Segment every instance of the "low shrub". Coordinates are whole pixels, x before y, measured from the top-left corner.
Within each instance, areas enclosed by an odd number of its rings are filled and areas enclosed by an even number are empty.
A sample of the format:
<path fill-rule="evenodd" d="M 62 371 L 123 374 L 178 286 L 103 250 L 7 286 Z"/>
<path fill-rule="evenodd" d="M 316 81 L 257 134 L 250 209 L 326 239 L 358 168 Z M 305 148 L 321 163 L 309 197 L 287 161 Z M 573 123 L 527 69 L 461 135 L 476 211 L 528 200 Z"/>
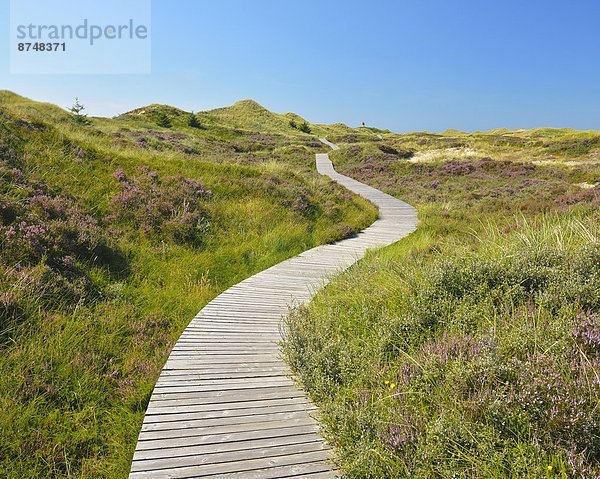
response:
<path fill-rule="evenodd" d="M 205 208 L 206 201 L 210 199 L 212 192 L 206 189 L 196 180 L 177 175 L 160 179 L 156 172 L 147 167 L 139 167 L 136 171 L 136 175 L 129 177 L 120 169 L 112 174 L 118 182 L 121 192 L 112 198 L 111 202 L 114 212 L 108 220 L 125 229 L 134 228 L 144 235 L 159 241 L 169 239 L 182 243 L 188 243 L 199 246 L 210 228 L 210 220 Z"/>

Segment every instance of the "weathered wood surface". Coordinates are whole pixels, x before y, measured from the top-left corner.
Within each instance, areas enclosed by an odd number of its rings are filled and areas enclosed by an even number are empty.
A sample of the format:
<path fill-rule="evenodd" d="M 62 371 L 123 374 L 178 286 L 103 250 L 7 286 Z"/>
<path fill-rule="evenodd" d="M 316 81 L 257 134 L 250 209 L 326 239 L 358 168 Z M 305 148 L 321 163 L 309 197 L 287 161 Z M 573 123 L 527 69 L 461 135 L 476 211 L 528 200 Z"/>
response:
<path fill-rule="evenodd" d="M 379 206 L 380 218 L 356 236 L 335 243 L 314 248 L 265 270 L 231 287 L 206 305 L 190 323 L 176 344 L 162 371 L 149 403 L 133 459 L 130 478 L 278 478 L 303 477 L 315 479 L 338 477 L 329 462 L 330 452 L 321 437 L 314 419 L 315 409 L 303 392 L 296 387 L 285 364 L 281 361 L 278 344 L 281 338 L 279 328 L 281 316 L 287 312 L 290 304 L 306 302 L 327 280 L 328 275 L 349 266 L 362 256 L 367 248 L 390 244 L 409 234 L 417 227 L 417 215 L 413 207 L 380 191 L 335 172 L 327 154 L 319 154 L 316 159 L 318 171 Z M 336 150 L 335 145 L 321 140 Z"/>

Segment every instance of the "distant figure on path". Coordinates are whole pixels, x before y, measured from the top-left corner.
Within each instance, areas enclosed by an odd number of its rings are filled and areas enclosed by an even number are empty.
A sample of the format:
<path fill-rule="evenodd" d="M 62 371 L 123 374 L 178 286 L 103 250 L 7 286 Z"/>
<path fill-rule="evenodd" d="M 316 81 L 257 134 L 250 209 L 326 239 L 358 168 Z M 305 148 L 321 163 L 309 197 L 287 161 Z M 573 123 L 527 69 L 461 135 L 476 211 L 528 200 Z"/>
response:
<path fill-rule="evenodd" d="M 365 122 L 363 120 L 362 125 L 363 128 L 365 126 Z"/>

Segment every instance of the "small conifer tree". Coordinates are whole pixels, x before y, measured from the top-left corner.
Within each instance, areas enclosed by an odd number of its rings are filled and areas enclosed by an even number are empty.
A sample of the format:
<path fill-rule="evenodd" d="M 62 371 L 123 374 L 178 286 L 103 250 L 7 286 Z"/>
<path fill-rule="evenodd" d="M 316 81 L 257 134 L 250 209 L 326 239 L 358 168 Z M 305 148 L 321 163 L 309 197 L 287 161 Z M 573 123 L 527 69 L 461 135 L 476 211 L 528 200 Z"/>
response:
<path fill-rule="evenodd" d="M 92 122 L 88 119 L 86 114 L 82 113 L 85 108 L 79 101 L 79 100 L 76 96 L 75 102 L 69 110 L 73 115 L 72 117 L 75 122 L 84 125 L 88 125 Z"/>
<path fill-rule="evenodd" d="M 189 115 L 186 122 L 188 127 L 197 128 L 201 128 L 201 124 L 198 119 L 196 115 L 193 112 L 189 114 Z"/>
<path fill-rule="evenodd" d="M 172 123 L 168 116 L 165 114 L 167 113 L 160 111 L 157 116 L 156 123 L 158 126 L 166 128 L 170 128 L 172 127 Z"/>
<path fill-rule="evenodd" d="M 311 133 L 311 129 L 308 123 L 305 121 L 300 125 L 298 129 L 303 132 L 309 134 Z"/>

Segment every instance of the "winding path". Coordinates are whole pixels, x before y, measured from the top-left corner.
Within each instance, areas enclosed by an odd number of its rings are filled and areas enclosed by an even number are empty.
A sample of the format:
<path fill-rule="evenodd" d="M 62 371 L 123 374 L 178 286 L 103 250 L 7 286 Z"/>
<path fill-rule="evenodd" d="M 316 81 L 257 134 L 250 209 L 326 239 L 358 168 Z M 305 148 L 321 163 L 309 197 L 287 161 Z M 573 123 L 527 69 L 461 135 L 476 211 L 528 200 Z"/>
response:
<path fill-rule="evenodd" d="M 287 313 L 290 304 L 308 301 L 327 280 L 327 276 L 354 263 L 369 248 L 394 243 L 416 229 L 417 215 L 413 207 L 389 195 L 335 172 L 327 154 L 317 154 L 316 158 L 317 170 L 376 204 L 380 212 L 379 219 L 356 236 L 332 244 L 316 247 L 265 270 L 233 286 L 208 303 L 189 324 L 174 347 L 161 373 L 148 406 L 133 459 L 130 478 L 279 478 L 302 477 L 315 479 L 338 477 L 329 465 L 330 452 L 318 432 L 317 424 L 311 415 L 317 412 L 303 391 L 297 388 L 280 356 L 278 343 L 281 339 L 279 327 L 281 316 Z M 336 145 L 321 138 L 324 143 L 338 150 Z"/>

